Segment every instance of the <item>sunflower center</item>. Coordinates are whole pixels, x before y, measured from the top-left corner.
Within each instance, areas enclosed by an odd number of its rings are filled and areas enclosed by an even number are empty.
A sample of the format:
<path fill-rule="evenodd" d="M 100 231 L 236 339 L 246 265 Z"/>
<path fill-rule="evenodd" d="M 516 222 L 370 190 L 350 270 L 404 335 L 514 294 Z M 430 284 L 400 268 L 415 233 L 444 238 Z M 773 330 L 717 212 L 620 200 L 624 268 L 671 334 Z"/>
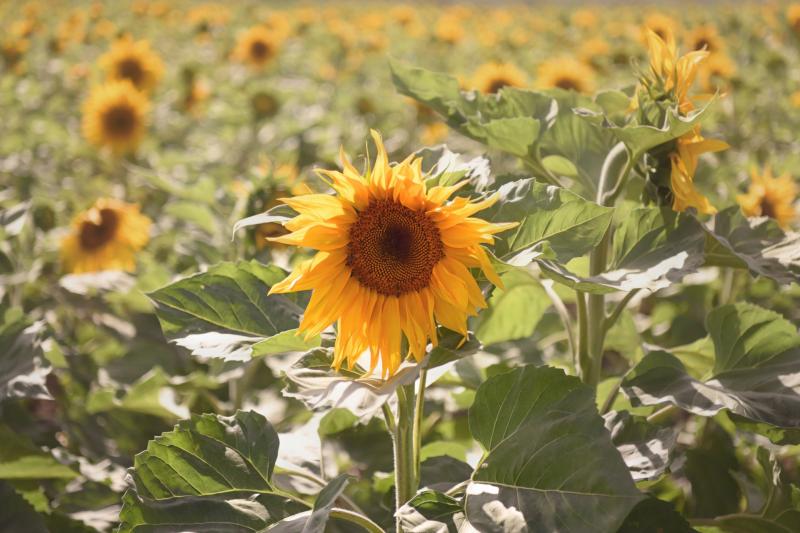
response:
<path fill-rule="evenodd" d="M 699 51 L 705 49 L 709 51 L 713 51 L 712 48 L 711 44 L 708 40 L 704 38 L 700 38 L 695 42 L 695 46 L 694 49 Z"/>
<path fill-rule="evenodd" d="M 255 41 L 251 44 L 250 51 L 251 55 L 254 59 L 259 60 L 264 60 L 269 56 L 270 50 L 269 46 L 266 42 L 262 41 Z"/>
<path fill-rule="evenodd" d="M 497 78 L 492 80 L 488 87 L 488 93 L 496 93 L 501 89 L 510 85 L 507 79 L 501 78 Z"/>
<path fill-rule="evenodd" d="M 118 75 L 122 78 L 130 80 L 134 86 L 139 87 L 144 77 L 144 71 L 141 64 L 138 60 L 131 58 L 118 62 L 117 69 Z"/>
<path fill-rule="evenodd" d="M 136 117 L 133 109 L 127 105 L 116 105 L 107 110 L 103 117 L 103 122 L 104 128 L 111 136 L 123 138 L 127 137 L 132 134 L 136 124 Z"/>
<path fill-rule="evenodd" d="M 580 91 L 580 85 L 575 79 L 568 77 L 560 77 L 555 82 L 555 86 L 562 89 L 567 90 L 571 90 Z"/>
<path fill-rule="evenodd" d="M 82 222 L 80 229 L 79 237 L 81 246 L 84 250 L 94 250 L 99 248 L 113 239 L 119 224 L 119 216 L 113 209 L 104 208 L 99 210 L 99 219 L 95 220 L 86 220 Z"/>
<path fill-rule="evenodd" d="M 765 196 L 761 201 L 760 205 L 761 215 L 764 216 L 775 219 L 777 218 L 777 213 L 772 201 Z"/>
<path fill-rule="evenodd" d="M 349 237 L 347 264 L 361 284 L 383 295 L 398 296 L 408 292 L 421 290 L 428 286 L 434 266 L 444 257 L 444 247 L 437 225 L 423 211 L 415 211 L 391 200 L 372 201 L 365 210 L 359 213 L 357 221 L 351 226 Z"/>

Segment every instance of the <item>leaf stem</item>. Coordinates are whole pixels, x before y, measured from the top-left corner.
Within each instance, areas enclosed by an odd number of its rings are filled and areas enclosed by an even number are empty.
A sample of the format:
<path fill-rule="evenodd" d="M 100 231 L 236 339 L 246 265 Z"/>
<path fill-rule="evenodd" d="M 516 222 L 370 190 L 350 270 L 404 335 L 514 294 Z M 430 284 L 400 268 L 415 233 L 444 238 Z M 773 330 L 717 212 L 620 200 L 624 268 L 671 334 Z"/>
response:
<path fill-rule="evenodd" d="M 367 531 L 374 533 L 386 533 L 381 527 L 364 515 L 347 510 L 338 508 L 333 508 L 330 512 L 331 517 L 347 521 L 359 525 Z"/>
<path fill-rule="evenodd" d="M 578 350 L 578 345 L 575 338 L 574 326 L 568 311 L 564 303 L 554 289 L 552 280 L 541 280 L 541 284 L 546 293 L 551 300 L 561 320 L 566 333 L 568 342 L 572 356 L 573 364 L 577 369 L 579 367 Z"/>
<path fill-rule="evenodd" d="M 619 379 L 613 387 L 609 392 L 600 410 L 599 414 L 604 415 L 610 411 L 617 397 L 623 381 L 624 376 L 619 378 Z"/>
<path fill-rule="evenodd" d="M 672 417 L 676 413 L 681 409 L 675 405 L 670 404 L 660 409 L 647 417 L 647 422 L 655 424 L 658 424 Z"/>
<path fill-rule="evenodd" d="M 611 329 L 632 298 L 638 293 L 640 289 L 634 289 L 626 294 L 617 304 L 610 315 L 604 319 L 604 327 L 606 334 Z"/>

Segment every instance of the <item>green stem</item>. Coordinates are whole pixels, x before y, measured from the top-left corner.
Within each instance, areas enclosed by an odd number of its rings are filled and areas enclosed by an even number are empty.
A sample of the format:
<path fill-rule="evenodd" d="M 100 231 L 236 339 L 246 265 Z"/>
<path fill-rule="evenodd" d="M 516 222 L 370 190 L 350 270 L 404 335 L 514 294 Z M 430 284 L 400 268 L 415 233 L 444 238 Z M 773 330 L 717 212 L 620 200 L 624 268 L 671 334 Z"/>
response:
<path fill-rule="evenodd" d="M 416 490 L 415 483 L 414 446 L 413 423 L 413 384 L 397 388 L 398 406 L 398 413 L 393 437 L 394 449 L 396 506 L 396 512 L 412 497 Z M 397 532 L 401 533 L 402 529 L 399 516 L 396 522 Z"/>
<path fill-rule="evenodd" d="M 378 525 L 367 517 L 363 515 L 344 509 L 335 508 L 330 511 L 331 517 L 351 522 L 360 526 L 367 531 L 374 533 L 385 533 L 385 531 Z"/>
<path fill-rule="evenodd" d="M 589 353 L 588 332 L 588 319 L 585 293 L 581 291 L 576 291 L 576 299 L 578 319 L 578 337 L 577 346 L 578 355 L 577 368 L 580 376 L 584 383 L 590 383 L 590 376 L 592 364 Z"/>
<path fill-rule="evenodd" d="M 416 397 L 416 402 L 415 406 L 412 431 L 414 439 L 414 444 L 412 452 L 412 463 L 414 466 L 414 479 L 418 481 L 420 478 L 420 453 L 422 437 L 422 430 L 421 425 L 424 415 L 424 403 L 427 372 L 427 368 L 421 368 L 418 383 L 418 391 Z"/>
<path fill-rule="evenodd" d="M 664 421 L 669 419 L 675 414 L 680 411 L 680 408 L 674 405 L 670 404 L 660 409 L 646 418 L 647 422 L 654 424 L 659 424 Z"/>
<path fill-rule="evenodd" d="M 604 328 L 606 332 L 611 329 L 618 319 L 621 314 L 627 306 L 630 301 L 639 291 L 639 289 L 634 289 L 626 294 L 620 302 L 616 306 L 612 312 L 604 321 Z"/>
<path fill-rule="evenodd" d="M 615 401 L 618 395 L 621 385 L 623 381 L 624 377 L 621 377 L 610 391 L 603 404 L 600 410 L 600 414 L 603 415 L 609 412 Z"/>
<path fill-rule="evenodd" d="M 733 300 L 734 290 L 734 282 L 735 278 L 734 273 L 734 269 L 730 267 L 724 267 L 722 270 L 722 285 L 719 297 L 719 304 L 724 305 L 729 303 Z"/>
<path fill-rule="evenodd" d="M 554 289 L 553 284 L 551 280 L 542 280 L 541 284 L 546 293 L 551 300 L 562 322 L 567 338 L 572 357 L 573 365 L 579 369 L 578 347 L 571 318 L 565 305 Z"/>

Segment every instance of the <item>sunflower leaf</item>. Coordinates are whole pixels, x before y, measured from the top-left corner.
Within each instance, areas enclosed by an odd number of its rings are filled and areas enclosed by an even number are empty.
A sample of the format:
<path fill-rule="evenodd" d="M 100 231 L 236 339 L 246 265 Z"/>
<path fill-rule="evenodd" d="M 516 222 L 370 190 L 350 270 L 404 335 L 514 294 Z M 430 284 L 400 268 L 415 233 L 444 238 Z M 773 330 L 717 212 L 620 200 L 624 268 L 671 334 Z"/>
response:
<path fill-rule="evenodd" d="M 596 409 L 593 389 L 555 368 L 526 366 L 490 378 L 479 387 L 468 417 L 471 433 L 487 452 L 482 464 L 477 468 L 466 491 L 465 506 L 467 520 L 479 531 L 494 532 L 524 529 L 526 524 L 538 524 L 541 529 L 577 532 L 615 532 L 630 511 L 644 497 L 636 488 Z"/>
<path fill-rule="evenodd" d="M 44 356 L 41 345 L 41 336 L 45 324 L 41 322 L 30 324 L 21 313 L 16 315 L 9 311 L 0 327 L 0 345 L 3 349 L 0 353 L 0 401 L 9 398 L 24 398 L 53 399 L 46 386 L 46 379 L 50 371 L 50 366 Z"/>
<path fill-rule="evenodd" d="M 455 499 L 441 492 L 429 489 L 422 489 L 410 500 L 399 509 L 397 513 L 405 530 L 421 533 L 456 533 L 457 529 L 453 521 L 453 515 L 463 512 L 461 504 Z"/>
<path fill-rule="evenodd" d="M 794 326 L 778 314 L 748 303 L 738 303 L 717 308 L 708 315 L 706 325 L 715 347 L 713 374 L 706 380 L 693 378 L 676 356 L 663 350 L 650 351 L 629 373 L 623 381 L 622 390 L 635 405 L 654 405 L 670 403 L 697 415 L 712 416 L 724 409 L 750 420 L 780 427 L 792 428 L 800 426 L 800 339 Z"/>
<path fill-rule="evenodd" d="M 263 533 L 324 533 L 331 512 L 337 499 L 343 492 L 350 478 L 348 474 L 341 474 L 329 482 L 318 494 L 312 510 L 302 512 L 284 519 L 267 528 Z"/>

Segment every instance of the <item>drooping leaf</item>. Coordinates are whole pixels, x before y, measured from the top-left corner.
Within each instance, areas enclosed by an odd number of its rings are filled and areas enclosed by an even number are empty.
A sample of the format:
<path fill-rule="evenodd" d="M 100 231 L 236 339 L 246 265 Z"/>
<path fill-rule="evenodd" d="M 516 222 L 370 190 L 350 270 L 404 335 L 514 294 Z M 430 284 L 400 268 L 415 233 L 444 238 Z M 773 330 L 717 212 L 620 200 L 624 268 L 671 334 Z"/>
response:
<path fill-rule="evenodd" d="M 784 232 L 775 221 L 766 217 L 746 218 L 737 205 L 719 212 L 710 222 L 703 224 L 708 236 L 705 254 L 707 265 L 726 266 L 748 269 L 752 274 L 767 277 L 785 285 L 800 282 L 800 234 Z"/>
<path fill-rule="evenodd" d="M 490 162 L 485 156 L 480 156 L 469 159 L 448 149 L 446 144 L 431 148 L 424 148 L 416 152 L 416 156 L 421 157 L 423 161 L 422 166 L 423 170 L 430 176 L 426 181 L 427 187 L 438 186 L 450 186 L 467 179 L 468 183 L 466 189 L 460 189 L 458 194 L 484 193 L 494 182 L 494 178 L 491 173 Z"/>
<path fill-rule="evenodd" d="M 527 366 L 490 378 L 481 385 L 469 414 L 471 432 L 488 453 L 475 472 L 467 489 L 465 501 L 466 516 L 471 525 L 482 532 L 524 530 L 526 524 L 535 524 L 542 530 L 556 530 L 568 532 L 613 532 L 619 527 L 631 510 L 643 497 L 636 488 L 596 409 L 593 391 L 575 378 L 553 368 Z"/>
<path fill-rule="evenodd" d="M 146 450 L 135 457 L 132 472 L 134 487 L 123 496 L 123 507 L 120 513 L 120 533 L 139 531 L 213 531 L 250 532 L 260 530 L 282 519 L 302 511 L 304 507 L 275 493 L 271 479 L 277 456 L 279 443 L 277 434 L 264 417 L 254 412 L 239 411 L 234 416 L 196 415 L 179 423 L 174 430 L 163 434 L 150 442 Z"/>
<path fill-rule="evenodd" d="M 218 357 L 228 360 L 248 360 L 253 354 L 253 345 L 261 343 L 263 351 L 273 353 L 268 347 L 278 345 L 276 335 L 297 328 L 302 308 L 290 298 L 283 295 L 268 295 L 269 288 L 285 277 L 285 273 L 277 267 L 263 265 L 255 261 L 247 262 L 241 261 L 236 263 L 222 263 L 212 267 L 206 272 L 182 279 L 149 294 L 156 306 L 156 312 L 165 335 L 168 339 L 191 350 L 200 357 Z"/>
<path fill-rule="evenodd" d="M 344 490 L 350 478 L 347 474 L 341 474 L 333 479 L 321 490 L 316 499 L 312 510 L 303 512 L 286 518 L 267 528 L 264 533 L 324 533 L 332 510 L 337 499 Z"/>
<path fill-rule="evenodd" d="M 265 212 L 242 219 L 235 223 L 232 231 L 233 239 L 239 229 L 256 225 L 275 223 L 281 224 L 296 216 L 294 210 L 287 205 L 283 204 L 279 204 Z"/>
<path fill-rule="evenodd" d="M 9 398 L 26 398 L 53 399 L 46 386 L 46 378 L 50 371 L 50 367 L 43 354 L 41 346 L 44 323 L 38 322 L 31 324 L 22 316 L 13 316 L 9 312 L 7 317 L 0 326 L 0 401 Z"/>
<path fill-rule="evenodd" d="M 663 350 L 651 351 L 626 377 L 621 388 L 635 405 L 655 405 L 669 402 L 700 416 L 712 416 L 724 409 L 751 420 L 781 427 L 794 428 L 800 426 L 800 338 L 795 327 L 776 313 L 748 303 L 738 303 L 717 308 L 707 317 L 707 328 L 715 346 L 713 375 L 702 381 L 691 376 L 677 357 Z"/>

